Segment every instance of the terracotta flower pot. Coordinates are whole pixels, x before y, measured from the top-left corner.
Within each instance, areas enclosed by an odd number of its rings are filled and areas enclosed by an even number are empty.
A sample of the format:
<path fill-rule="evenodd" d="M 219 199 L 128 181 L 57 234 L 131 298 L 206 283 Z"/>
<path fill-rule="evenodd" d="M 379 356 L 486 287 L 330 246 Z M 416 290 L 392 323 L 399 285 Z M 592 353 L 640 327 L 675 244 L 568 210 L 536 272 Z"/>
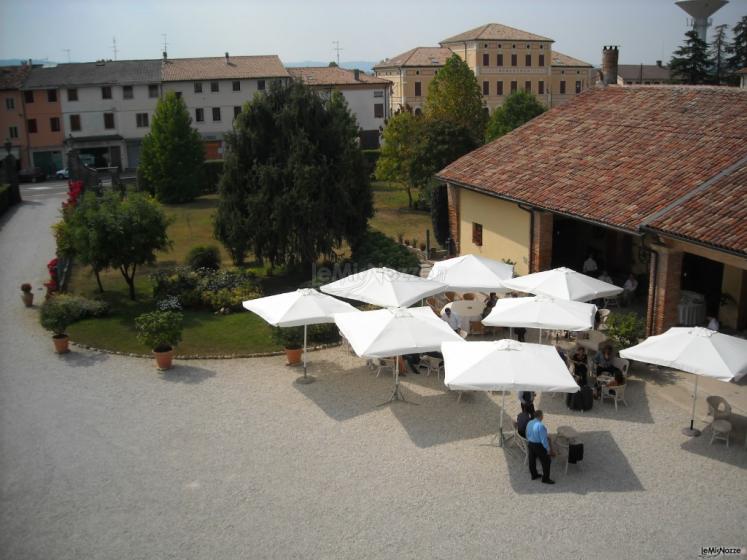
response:
<path fill-rule="evenodd" d="M 287 361 L 287 365 L 291 366 L 300 364 L 302 360 L 302 356 L 303 350 L 302 348 L 295 348 L 293 349 L 285 348 L 285 350 Z"/>
<path fill-rule="evenodd" d="M 174 352 L 173 348 L 168 349 L 170 350 L 164 351 L 159 351 L 153 350 L 153 354 L 155 358 L 157 364 L 157 368 L 162 371 L 166 370 L 171 369 L 172 365 Z"/>
<path fill-rule="evenodd" d="M 26 307 L 32 307 L 33 303 L 34 295 L 32 292 L 23 292 L 21 297 Z"/>
<path fill-rule="evenodd" d="M 53 335 L 53 341 L 55 348 L 56 353 L 63 354 L 69 352 L 69 339 L 68 335 L 63 334 Z"/>

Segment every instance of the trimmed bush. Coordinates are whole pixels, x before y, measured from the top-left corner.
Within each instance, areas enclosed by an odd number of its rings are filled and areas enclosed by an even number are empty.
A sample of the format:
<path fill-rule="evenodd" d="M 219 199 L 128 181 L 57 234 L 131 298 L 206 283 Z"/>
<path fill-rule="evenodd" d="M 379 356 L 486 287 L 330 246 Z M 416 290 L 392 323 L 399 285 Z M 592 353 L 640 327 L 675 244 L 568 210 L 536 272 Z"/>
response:
<path fill-rule="evenodd" d="M 70 324 L 89 317 L 100 317 L 106 315 L 110 307 L 104 302 L 89 299 L 79 296 L 60 294 L 45 301 L 41 308 L 40 319 L 42 326 L 55 334 L 63 334 Z"/>
<path fill-rule="evenodd" d="M 283 328 L 275 327 L 273 330 L 273 338 L 276 343 L 287 349 L 299 349 L 303 347 L 303 327 L 287 327 Z"/>
<path fill-rule="evenodd" d="M 224 165 L 224 160 L 208 160 L 204 162 L 203 170 L 204 168 L 204 180 L 202 192 L 204 194 L 212 194 L 217 193 L 220 179 L 223 173 Z"/>
<path fill-rule="evenodd" d="M 215 311 L 225 308 L 238 309 L 245 300 L 258 297 L 262 294 L 254 274 L 239 270 L 212 270 L 205 268 L 193 270 L 186 267 L 178 267 L 170 271 L 159 271 L 150 275 L 154 298 L 160 301 L 175 297 L 183 308 L 209 308 Z"/>
<path fill-rule="evenodd" d="M 215 246 L 194 246 L 189 252 L 186 258 L 186 264 L 195 270 L 201 268 L 213 270 L 218 270 L 220 267 L 221 259 L 219 249 Z"/>
<path fill-rule="evenodd" d="M 156 352 L 162 352 L 167 351 L 180 342 L 183 328 L 183 314 L 173 311 L 155 311 L 150 313 L 142 314 L 135 319 L 135 324 L 137 332 L 137 337 L 139 341 Z"/>
<path fill-rule="evenodd" d="M 375 267 L 386 267 L 415 275 L 419 274 L 420 266 L 418 258 L 412 252 L 380 232 L 369 229 L 357 245 L 353 249 L 351 261 L 355 264 L 358 271 L 364 270 Z"/>

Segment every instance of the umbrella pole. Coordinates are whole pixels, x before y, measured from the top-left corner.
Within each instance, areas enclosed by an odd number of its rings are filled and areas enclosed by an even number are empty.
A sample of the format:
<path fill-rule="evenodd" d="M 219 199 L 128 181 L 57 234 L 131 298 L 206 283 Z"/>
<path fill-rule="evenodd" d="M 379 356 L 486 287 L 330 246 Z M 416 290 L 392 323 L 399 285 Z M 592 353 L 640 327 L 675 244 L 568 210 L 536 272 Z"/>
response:
<path fill-rule="evenodd" d="M 697 397 L 698 381 L 699 377 L 696 373 L 695 378 L 695 384 L 693 396 L 692 408 L 690 424 L 689 428 L 684 428 L 682 431 L 683 434 L 692 437 L 696 437 L 701 435 L 701 431 L 694 428 L 694 420 L 696 401 Z"/>
<path fill-rule="evenodd" d="M 393 391 L 389 399 L 386 401 L 376 406 L 383 406 L 390 403 L 394 401 L 401 401 L 405 403 L 412 404 L 418 404 L 406 400 L 401 392 L 399 384 L 399 356 L 395 357 L 394 373 L 395 383 Z"/>
<path fill-rule="evenodd" d="M 303 376 L 298 378 L 297 378 L 296 382 L 302 384 L 308 384 L 314 382 L 316 378 L 307 375 L 307 326 L 305 323 L 304 328 L 304 335 L 303 358 Z"/>

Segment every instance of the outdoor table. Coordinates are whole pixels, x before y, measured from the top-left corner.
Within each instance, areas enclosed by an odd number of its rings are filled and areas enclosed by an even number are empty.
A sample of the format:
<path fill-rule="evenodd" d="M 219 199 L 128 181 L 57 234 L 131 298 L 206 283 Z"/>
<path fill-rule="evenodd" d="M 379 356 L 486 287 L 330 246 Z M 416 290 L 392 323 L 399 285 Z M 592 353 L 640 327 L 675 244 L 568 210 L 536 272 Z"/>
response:
<path fill-rule="evenodd" d="M 443 318 L 446 309 L 451 309 L 452 313 L 456 315 L 459 321 L 460 328 L 466 332 L 470 332 L 470 321 L 482 321 L 482 313 L 485 308 L 485 303 L 475 300 L 459 300 L 446 304 L 440 313 Z"/>

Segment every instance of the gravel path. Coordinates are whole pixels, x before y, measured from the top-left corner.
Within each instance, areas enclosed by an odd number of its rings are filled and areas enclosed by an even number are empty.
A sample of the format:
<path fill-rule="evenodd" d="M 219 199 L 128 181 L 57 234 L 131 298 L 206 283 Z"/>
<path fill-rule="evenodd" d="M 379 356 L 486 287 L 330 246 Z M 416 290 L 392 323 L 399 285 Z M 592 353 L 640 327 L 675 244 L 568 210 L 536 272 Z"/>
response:
<path fill-rule="evenodd" d="M 519 453 L 489 446 L 501 413 L 499 396 L 469 395 L 460 403 L 433 378 L 411 375 L 405 378 L 406 393 L 420 405 L 375 406 L 390 394 L 391 377 L 378 378 L 340 348 L 312 354 L 315 383 L 304 387 L 293 383 L 299 372 L 283 366 L 280 358 L 183 362 L 166 374 L 157 374 L 150 360 L 126 358 L 77 350 L 64 357 L 53 355 L 50 337 L 38 327 L 35 311 L 23 308 L 18 287 L 24 280 L 40 286 L 53 248 L 48 226 L 56 217 L 60 199 L 50 198 L 28 203 L 0 219 L 0 553 L 2 559 L 57 559 L 422 558 L 696 558 L 704 545 L 747 546 L 747 456 L 742 433 L 729 450 L 705 437 L 689 440 L 679 433 L 689 413 L 682 405 L 660 395 L 663 389 L 633 378 L 626 394 L 630 407 L 617 411 L 608 402 L 584 414 L 567 411 L 561 399 L 540 398 L 549 428 L 570 424 L 582 433 L 587 458 L 564 475 L 555 463 L 552 487 L 531 481 Z M 516 416 L 516 396 L 507 397 L 507 413 Z"/>

